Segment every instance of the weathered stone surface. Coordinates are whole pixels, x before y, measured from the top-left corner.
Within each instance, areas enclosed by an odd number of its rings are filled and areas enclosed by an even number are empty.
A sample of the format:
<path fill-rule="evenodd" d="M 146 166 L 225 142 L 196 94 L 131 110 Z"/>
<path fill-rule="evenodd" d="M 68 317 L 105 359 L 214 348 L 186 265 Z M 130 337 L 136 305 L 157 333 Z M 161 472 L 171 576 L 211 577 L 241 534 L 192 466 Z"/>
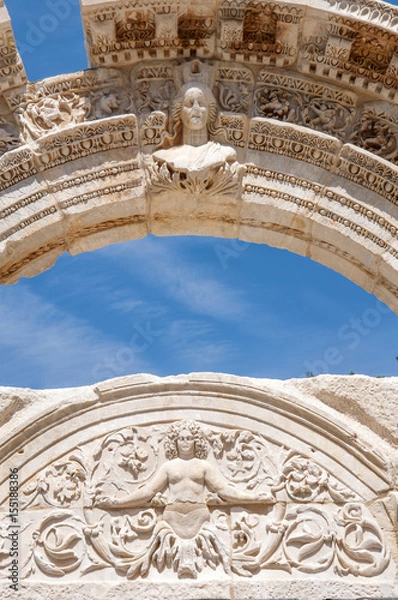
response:
<path fill-rule="evenodd" d="M 273 245 L 306 255 L 338 271 L 398 310 L 397 243 L 398 180 L 397 7 L 372 0 L 351 4 L 340 1 L 249 3 L 144 2 L 83 0 L 82 13 L 87 45 L 93 69 L 29 84 L 13 75 L 6 78 L 0 101 L 0 281 L 10 283 L 48 268 L 62 252 L 77 253 L 152 233 L 159 235 L 195 234 L 231 237 Z M 206 108 L 201 130 L 191 135 L 181 119 L 182 104 L 196 91 Z M 19 65 L 12 37 L 5 37 L 7 60 Z M 1 11 L 5 32 L 10 25 L 4 6 Z"/>
<path fill-rule="evenodd" d="M 194 234 L 233 237 L 278 246 L 306 255 L 336 269 L 398 310 L 397 222 L 398 208 L 398 8 L 373 0 L 354 3 L 336 0 L 258 2 L 82 0 L 82 15 L 92 70 L 32 83 L 26 82 L 4 3 L 0 2 L 0 282 L 8 283 L 48 268 L 62 252 L 76 253 L 152 233 L 159 235 Z M 321 376 L 304 380 L 272 381 L 213 374 L 194 374 L 163 379 L 141 374 L 77 389 L 39 391 L 0 388 L 0 595 L 4 600 L 15 596 L 9 580 L 13 549 L 18 549 L 18 579 L 24 600 L 50 598 L 192 600 L 351 599 L 398 598 L 398 479 L 397 378 Z"/>
<path fill-rule="evenodd" d="M 361 376 L 322 376 L 305 380 L 276 381 L 203 373 L 164 378 L 142 375 L 119 378 L 83 388 L 39 391 L 1 388 L 0 521 L 1 525 L 0 584 L 3 598 L 11 597 L 7 579 L 8 558 L 9 490 L 18 481 L 19 506 L 18 525 L 20 591 L 27 600 L 50 596 L 56 589 L 57 597 L 112 598 L 119 592 L 129 597 L 196 598 L 309 598 L 394 598 L 397 594 L 397 477 L 398 455 L 396 427 L 397 378 L 377 379 Z"/>

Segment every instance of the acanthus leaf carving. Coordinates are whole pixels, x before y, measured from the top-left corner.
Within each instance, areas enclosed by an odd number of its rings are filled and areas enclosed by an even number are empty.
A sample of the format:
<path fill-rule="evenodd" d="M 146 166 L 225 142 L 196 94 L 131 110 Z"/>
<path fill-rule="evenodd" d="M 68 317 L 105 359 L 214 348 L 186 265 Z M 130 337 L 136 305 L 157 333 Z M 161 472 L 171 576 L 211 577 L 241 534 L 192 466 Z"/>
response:
<path fill-rule="evenodd" d="M 74 454 L 66 460 L 55 463 L 42 473 L 34 484 L 25 488 L 23 492 L 27 499 L 23 504 L 24 508 L 36 505 L 43 505 L 66 507 L 70 506 L 81 498 L 83 486 L 87 476 L 88 468 L 83 458 Z"/>
<path fill-rule="evenodd" d="M 377 573 L 382 572 L 388 565 L 390 558 L 390 552 L 384 541 L 382 532 L 376 521 L 367 517 L 361 504 L 352 503 L 343 507 L 339 512 L 337 519 L 338 524 L 345 528 L 341 537 L 337 541 L 338 572 L 344 574 L 352 574 L 356 576 L 365 576 L 370 577 Z"/>
<path fill-rule="evenodd" d="M 39 572 L 49 577 L 61 577 L 74 572 L 83 576 L 99 569 L 111 568 L 128 579 L 146 578 L 154 571 L 173 571 L 177 578 L 196 578 L 207 568 L 218 569 L 227 574 L 231 571 L 242 577 L 255 577 L 263 568 L 314 574 L 332 570 L 341 578 L 350 574 L 361 577 L 374 577 L 384 572 L 390 561 L 390 554 L 381 529 L 360 499 L 316 462 L 269 441 L 255 432 L 202 425 L 195 421 L 178 421 L 169 425 L 135 426 L 111 433 L 98 442 L 93 442 L 46 469 L 38 478 L 38 484 L 25 489 L 28 496 L 39 489 L 52 506 L 64 506 L 47 515 L 34 529 L 29 555 L 23 568 L 28 577 Z M 83 502 L 84 510 L 75 508 Z"/>
<path fill-rule="evenodd" d="M 234 113 L 248 114 L 250 109 L 254 78 L 251 70 L 242 66 L 236 67 L 222 65 L 217 70 L 215 84 L 213 90 L 214 94 L 218 101 L 221 110 Z"/>
<path fill-rule="evenodd" d="M 85 523 L 81 517 L 75 515 L 70 511 L 61 510 L 52 512 L 41 522 L 39 527 L 33 534 L 28 558 L 22 568 L 25 570 L 26 576 L 33 574 L 37 568 L 43 573 L 52 577 L 61 577 L 78 569 L 81 565 L 86 555 L 86 545 L 83 532 Z"/>
<path fill-rule="evenodd" d="M 150 183 L 150 189 L 152 193 L 173 192 L 186 193 L 190 194 L 196 199 L 210 195 L 213 197 L 221 196 L 236 197 L 241 185 L 244 167 L 235 161 L 232 165 L 226 163 L 217 166 L 204 169 L 199 173 L 187 171 L 174 170 L 171 166 L 164 163 L 160 165 L 152 160 L 146 161 L 147 173 Z"/>
<path fill-rule="evenodd" d="M 184 66 L 181 75 L 187 82 L 182 86 L 174 99 L 171 111 L 172 120 L 170 133 L 165 133 L 160 147 L 146 161 L 146 171 L 151 193 L 171 192 L 190 193 L 196 198 L 203 196 L 232 196 L 235 202 L 239 194 L 244 168 L 237 161 L 236 151 L 231 147 L 208 138 L 215 137 L 222 134 L 221 128 L 217 126 L 218 107 L 215 97 L 206 82 L 209 75 L 201 62 L 193 61 Z"/>

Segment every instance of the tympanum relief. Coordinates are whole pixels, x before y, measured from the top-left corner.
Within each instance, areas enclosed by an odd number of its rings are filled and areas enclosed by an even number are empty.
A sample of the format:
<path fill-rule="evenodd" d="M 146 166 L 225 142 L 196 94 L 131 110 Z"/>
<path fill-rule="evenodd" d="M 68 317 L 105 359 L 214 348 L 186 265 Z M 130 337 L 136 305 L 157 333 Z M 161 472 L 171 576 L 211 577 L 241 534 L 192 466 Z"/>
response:
<path fill-rule="evenodd" d="M 72 578 L 88 578 L 99 570 L 110 569 L 128 579 L 159 577 L 159 573 L 179 579 L 197 578 L 213 569 L 221 577 L 234 573 L 243 577 L 262 577 L 269 569 L 283 574 L 328 572 L 343 577 L 350 574 L 361 577 L 372 577 L 382 574 L 390 564 L 390 553 L 380 528 L 361 499 L 314 460 L 251 431 L 218 427 L 194 421 L 179 421 L 170 423 L 128 427 L 82 446 L 46 468 L 22 489 L 25 540 L 30 539 L 29 551 L 24 560 L 21 577 L 40 579 L 74 574 Z M 0 564 L 5 577 L 7 565 L 6 553 L 0 555 Z M 4 543 L 7 533 L 4 528 L 0 538 Z"/>

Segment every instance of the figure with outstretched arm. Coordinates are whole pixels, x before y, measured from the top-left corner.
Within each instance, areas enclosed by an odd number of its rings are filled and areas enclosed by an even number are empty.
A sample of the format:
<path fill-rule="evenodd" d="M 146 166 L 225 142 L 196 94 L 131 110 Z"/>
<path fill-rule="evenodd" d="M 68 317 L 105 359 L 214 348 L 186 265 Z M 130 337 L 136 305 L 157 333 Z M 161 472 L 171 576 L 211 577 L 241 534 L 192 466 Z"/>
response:
<path fill-rule="evenodd" d="M 107 509 L 139 507 L 153 499 L 156 494 L 164 490 L 168 490 L 168 498 L 163 514 L 163 520 L 179 533 L 183 530 L 184 538 L 187 534 L 187 521 L 189 521 L 189 536 L 195 535 L 203 523 L 209 520 L 210 515 L 206 502 L 206 491 L 210 490 L 216 493 L 224 500 L 228 502 L 259 503 L 272 501 L 271 495 L 265 492 L 257 494 L 242 490 L 232 483 L 226 480 L 207 459 L 207 445 L 198 425 L 192 421 L 183 421 L 172 426 L 165 444 L 168 461 L 160 467 L 151 480 L 131 494 L 116 498 L 99 497 L 95 502 L 96 507 Z"/>

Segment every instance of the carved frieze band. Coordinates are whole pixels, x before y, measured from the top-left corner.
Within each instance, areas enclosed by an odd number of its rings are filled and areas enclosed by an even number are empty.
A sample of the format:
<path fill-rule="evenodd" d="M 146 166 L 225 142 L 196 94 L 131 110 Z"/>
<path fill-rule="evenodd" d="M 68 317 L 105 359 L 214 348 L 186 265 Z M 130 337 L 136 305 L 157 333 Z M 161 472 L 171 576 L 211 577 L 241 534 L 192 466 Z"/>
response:
<path fill-rule="evenodd" d="M 45 579 L 73 574 L 75 580 L 101 570 L 111 569 L 128 579 L 146 578 L 155 573 L 166 571 L 178 578 L 196 578 L 209 568 L 253 579 L 266 569 L 293 574 L 299 572 L 314 574 L 331 571 L 335 576 L 378 577 L 390 564 L 390 552 L 382 531 L 362 500 L 312 459 L 273 442 L 252 431 L 215 427 L 192 421 L 178 421 L 170 424 L 126 428 L 75 449 L 70 454 L 48 466 L 22 489 L 21 515 L 27 515 L 21 535 L 30 541 L 21 574 L 23 578 Z M 6 576 L 7 562 L 6 553 L 0 555 L 0 576 Z M 0 537 L 4 550 L 6 542 L 1 521 Z"/>
<path fill-rule="evenodd" d="M 395 258 L 398 258 L 398 245 L 390 244 L 387 240 L 396 238 L 398 226 L 386 219 L 384 214 L 371 209 L 367 205 L 315 183 L 295 177 L 267 169 L 263 169 L 248 165 L 243 190 L 243 200 L 250 203 L 257 198 L 269 198 L 271 202 L 277 203 L 281 201 L 299 207 L 311 220 L 315 215 L 319 215 L 321 223 L 329 221 L 343 228 L 347 228 L 356 235 L 360 236 L 373 243 L 380 249 L 387 252 Z M 296 191 L 297 187 L 313 193 L 311 200 L 301 197 Z M 362 224 L 361 217 L 370 223 L 368 228 Z M 243 219 L 241 225 L 248 225 L 247 221 Z M 323 197 L 327 203 L 320 202 Z"/>
<path fill-rule="evenodd" d="M 362 101 L 355 92 L 288 72 L 282 74 L 262 65 L 190 60 L 179 63 L 171 59 L 161 62 L 152 60 L 135 67 L 122 69 L 106 68 L 59 77 L 7 91 L 0 105 L 0 119 L 4 120 L 3 154 L 0 158 L 0 189 L 10 201 L 2 206 L 0 241 L 7 242 L 7 258 L 3 270 L 8 275 L 18 272 L 18 264 L 26 264 L 26 256 L 17 257 L 14 241 L 38 229 L 38 223 L 57 224 L 64 216 L 102 202 L 110 205 L 114 199 L 142 198 L 147 205 L 157 204 L 151 218 L 166 218 L 168 206 L 161 204 L 171 193 L 176 200 L 187 195 L 198 204 L 197 215 L 205 214 L 199 203 L 209 202 L 236 206 L 244 194 L 270 195 L 306 208 L 310 219 L 312 215 L 351 231 L 395 258 L 397 254 L 390 238 L 396 236 L 394 220 L 385 213 L 383 229 L 391 234 L 384 240 L 382 232 L 328 206 L 313 210 L 311 200 L 294 190 L 284 190 L 285 197 L 259 181 L 253 182 L 244 173 L 252 173 L 251 163 L 266 165 L 268 155 L 287 157 L 286 165 L 305 163 L 332 174 L 338 186 L 338 178 L 351 182 L 350 195 L 356 197 L 355 186 L 367 188 L 377 197 L 396 204 L 398 195 L 398 116 L 396 107 L 384 101 Z M 194 128 L 182 119 L 182 107 L 192 93 L 204 105 L 206 114 L 199 144 L 193 135 Z M 102 223 L 112 223 L 114 219 L 142 217 L 142 206 L 135 215 L 112 214 Z M 381 216 L 371 208 L 357 212 L 375 224 Z M 258 6 L 246 21 L 246 32 L 261 17 Z M 71 177 L 61 166 L 73 161 L 76 177 Z M 106 228 L 105 224 L 85 223 L 90 232 Z M 237 216 L 222 215 L 232 223 L 237 223 Z M 61 246 L 67 246 L 70 240 L 64 239 Z M 26 253 L 34 257 L 35 249 Z M 277 23 L 286 18 L 280 14 Z"/>

